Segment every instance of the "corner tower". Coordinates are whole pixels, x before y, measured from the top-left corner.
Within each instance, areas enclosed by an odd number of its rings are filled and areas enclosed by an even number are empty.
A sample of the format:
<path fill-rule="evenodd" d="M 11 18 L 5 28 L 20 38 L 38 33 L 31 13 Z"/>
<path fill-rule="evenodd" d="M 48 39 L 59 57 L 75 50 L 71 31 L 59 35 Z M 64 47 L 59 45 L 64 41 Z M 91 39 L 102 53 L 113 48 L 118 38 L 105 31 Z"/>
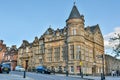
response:
<path fill-rule="evenodd" d="M 73 42 L 77 41 L 77 42 L 84 39 L 83 36 L 84 36 L 84 25 L 85 19 L 84 21 L 84 16 L 80 14 L 75 4 L 74 4 L 70 14 L 67 20 L 66 21 L 66 25 L 68 28 L 68 42 Z M 82 37 L 83 39 L 81 39 Z"/>

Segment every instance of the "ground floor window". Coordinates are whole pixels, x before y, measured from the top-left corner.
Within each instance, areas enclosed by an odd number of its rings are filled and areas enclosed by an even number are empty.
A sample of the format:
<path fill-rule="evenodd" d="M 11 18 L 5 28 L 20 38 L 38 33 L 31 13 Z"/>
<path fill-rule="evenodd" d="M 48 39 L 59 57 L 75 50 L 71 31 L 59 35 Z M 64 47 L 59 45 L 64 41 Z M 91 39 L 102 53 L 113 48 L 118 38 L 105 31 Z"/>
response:
<path fill-rule="evenodd" d="M 80 69 L 80 66 L 77 66 L 77 71 L 81 70 Z"/>
<path fill-rule="evenodd" d="M 74 72 L 74 66 L 71 66 L 70 70 L 71 68 L 71 70 L 69 71 Z"/>
<path fill-rule="evenodd" d="M 59 66 L 59 72 L 62 72 L 62 66 Z"/>
<path fill-rule="evenodd" d="M 63 71 L 66 72 L 66 67 L 65 65 Z"/>

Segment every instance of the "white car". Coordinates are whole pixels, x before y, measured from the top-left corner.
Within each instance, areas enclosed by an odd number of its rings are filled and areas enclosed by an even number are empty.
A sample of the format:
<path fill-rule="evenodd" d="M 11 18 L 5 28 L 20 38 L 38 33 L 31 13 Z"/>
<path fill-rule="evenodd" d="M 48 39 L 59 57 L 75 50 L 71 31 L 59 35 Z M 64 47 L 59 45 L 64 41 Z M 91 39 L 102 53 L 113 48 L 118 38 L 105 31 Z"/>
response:
<path fill-rule="evenodd" d="M 17 71 L 25 71 L 25 69 L 21 66 L 16 66 L 15 69 Z"/>

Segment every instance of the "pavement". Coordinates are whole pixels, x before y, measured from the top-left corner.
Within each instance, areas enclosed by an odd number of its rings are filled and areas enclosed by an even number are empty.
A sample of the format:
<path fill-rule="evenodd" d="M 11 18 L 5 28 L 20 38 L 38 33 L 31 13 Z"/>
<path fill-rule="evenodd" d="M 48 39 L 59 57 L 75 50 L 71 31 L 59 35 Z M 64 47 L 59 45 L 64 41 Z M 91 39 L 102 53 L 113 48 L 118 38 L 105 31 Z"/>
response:
<path fill-rule="evenodd" d="M 10 80 L 35 80 L 29 77 L 22 78 L 24 77 L 22 76 L 18 75 L 14 75 L 12 74 L 10 75 L 14 78 Z"/>
<path fill-rule="evenodd" d="M 24 77 L 16 74 L 0 74 L 0 80 L 36 80 L 27 76 L 24 78 L 22 78 Z M 101 77 L 99 76 L 83 76 L 83 79 L 82 79 L 80 75 L 68 75 L 69 79 L 73 79 L 72 78 L 73 77 L 75 77 L 76 80 L 79 79 L 80 80 L 101 80 Z M 105 76 L 105 80 L 120 80 L 120 76 L 113 76 L 115 77 L 111 76 Z M 61 76 L 62 77 L 63 76 L 67 76 L 64 74 L 55 74 L 56 78 L 59 78 Z M 54 75 L 54 74 L 53 73 L 53 75 Z M 52 75 L 51 74 L 51 76 L 52 76 Z M 7 77 L 6 78 L 6 76 L 7 76 Z M 58 76 L 59 77 L 57 77 L 57 76 Z M 60 80 L 61 79 L 59 79 L 59 80 Z M 65 78 L 65 80 L 66 80 L 66 79 Z M 71 77 L 71 78 L 70 78 L 70 77 Z"/>
<path fill-rule="evenodd" d="M 83 76 L 83 80 L 101 80 L 101 76 Z M 111 76 L 105 76 L 105 80 L 120 80 L 120 76 L 113 76 L 115 77 Z M 81 76 L 79 75 L 68 75 L 70 77 L 80 77 L 81 79 Z M 66 76 L 66 75 L 60 74 L 56 74 L 54 75 L 61 76 Z"/>
<path fill-rule="evenodd" d="M 27 77 L 23 78 L 23 76 L 11 74 L 0 74 L 0 78 L 1 76 L 0 80 L 34 80 L 34 79 Z M 7 76 L 7 77 L 6 78 L 6 76 Z"/>

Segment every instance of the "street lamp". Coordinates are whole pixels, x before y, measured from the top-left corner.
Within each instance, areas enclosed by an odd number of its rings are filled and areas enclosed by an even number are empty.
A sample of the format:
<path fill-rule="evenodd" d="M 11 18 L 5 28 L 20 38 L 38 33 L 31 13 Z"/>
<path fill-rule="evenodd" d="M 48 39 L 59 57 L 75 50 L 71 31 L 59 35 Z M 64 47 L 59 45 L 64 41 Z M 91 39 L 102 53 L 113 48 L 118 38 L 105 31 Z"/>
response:
<path fill-rule="evenodd" d="M 66 56 L 65 54 L 66 61 L 65 59 L 66 67 L 66 75 L 67 77 L 69 73 L 68 72 L 68 48 L 66 40 L 65 42 L 66 44 L 65 48 L 66 50 L 65 52 Z"/>
<path fill-rule="evenodd" d="M 66 53 L 65 57 L 66 61 L 65 59 L 66 67 L 66 75 L 67 77 L 69 73 L 68 72 L 68 63 L 69 59 L 68 56 L 69 58 L 68 53 L 68 41 L 67 43 L 68 35 L 68 27 L 66 25 L 66 31 L 64 35 L 65 35 L 65 55 Z"/>
<path fill-rule="evenodd" d="M 82 78 L 83 78 L 82 67 L 81 55 L 81 51 L 79 51 L 80 55 L 80 65 L 79 69 L 81 77 Z"/>
<path fill-rule="evenodd" d="M 102 59 L 102 70 L 103 72 L 101 76 L 101 80 L 105 80 L 104 69 L 104 55 L 103 54 L 101 55 Z"/>
<path fill-rule="evenodd" d="M 102 71 L 101 76 L 101 80 L 105 80 L 104 67 L 104 54 L 100 55 L 97 55 L 97 57 L 102 59 Z"/>

